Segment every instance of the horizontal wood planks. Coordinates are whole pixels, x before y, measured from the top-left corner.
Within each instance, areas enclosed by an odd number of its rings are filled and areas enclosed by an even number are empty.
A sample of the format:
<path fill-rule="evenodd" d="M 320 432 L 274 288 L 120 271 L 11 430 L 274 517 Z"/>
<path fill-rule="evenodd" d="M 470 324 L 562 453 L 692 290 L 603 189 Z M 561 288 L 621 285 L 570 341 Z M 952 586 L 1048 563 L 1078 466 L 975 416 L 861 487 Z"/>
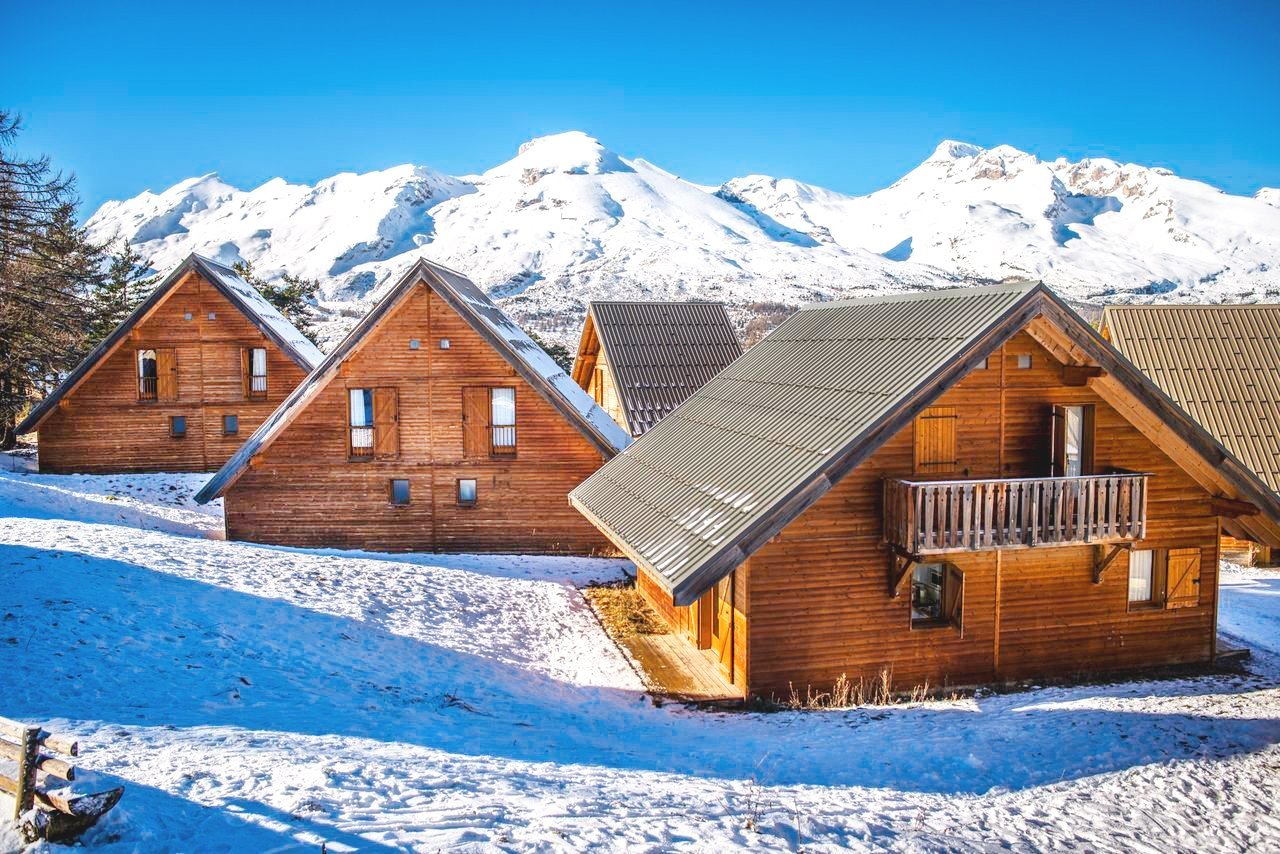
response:
<path fill-rule="evenodd" d="M 1127 600 L 1127 557 L 1117 557 L 1098 585 L 1093 583 L 1093 546 L 1050 546 L 1011 551 L 979 551 L 946 556 L 964 572 L 962 627 L 912 628 L 909 580 L 896 600 L 886 593 L 888 553 L 881 539 L 884 477 L 911 478 L 915 460 L 912 428 L 907 426 L 750 558 L 744 577 L 747 688 L 754 695 L 786 697 L 792 688 L 827 690 L 841 677 L 875 679 L 886 669 L 897 688 L 967 684 L 1208 660 L 1211 655 L 1217 584 L 1217 520 L 1206 491 L 1089 386 L 1065 386 L 1060 361 L 1023 332 L 990 358 L 988 367 L 976 369 L 940 397 L 935 405 L 956 408 L 957 477 L 1039 477 L 1049 475 L 1052 405 L 1096 406 L 1095 463 L 1099 471 L 1117 468 L 1150 473 L 1146 538 L 1134 548 L 1201 548 L 1201 598 L 1192 608 L 1131 610 Z M 1031 366 L 1019 368 L 1018 355 L 1031 356 Z"/>
<path fill-rule="evenodd" d="M 219 468 L 304 377 L 305 372 L 273 344 L 240 311 L 199 275 L 191 272 L 131 333 L 41 424 L 38 432 L 40 471 L 56 473 L 85 472 L 209 471 Z M 138 349 L 169 349 L 173 350 L 177 373 L 176 400 L 139 401 L 136 362 Z M 265 400 L 246 400 L 243 384 L 242 349 L 261 346 L 267 350 L 268 389 Z M 180 439 L 170 436 L 170 417 L 186 417 L 186 435 Z M 223 434 L 223 415 L 237 415 L 238 429 L 234 435 Z"/>
<path fill-rule="evenodd" d="M 568 504 L 567 494 L 602 464 L 601 454 L 440 298 L 422 284 L 380 323 L 320 392 L 225 494 L 227 533 L 230 538 L 298 546 L 325 546 L 395 551 L 416 550 L 570 553 L 616 553 L 609 541 Z M 468 457 L 464 452 L 464 388 L 503 385 L 516 388 L 517 450 L 515 458 Z M 394 458 L 349 461 L 347 390 L 351 388 L 397 388 L 399 452 Z M 410 504 L 398 507 L 389 502 L 391 479 L 409 480 Z M 457 499 L 459 479 L 476 480 L 475 506 L 462 506 Z"/>

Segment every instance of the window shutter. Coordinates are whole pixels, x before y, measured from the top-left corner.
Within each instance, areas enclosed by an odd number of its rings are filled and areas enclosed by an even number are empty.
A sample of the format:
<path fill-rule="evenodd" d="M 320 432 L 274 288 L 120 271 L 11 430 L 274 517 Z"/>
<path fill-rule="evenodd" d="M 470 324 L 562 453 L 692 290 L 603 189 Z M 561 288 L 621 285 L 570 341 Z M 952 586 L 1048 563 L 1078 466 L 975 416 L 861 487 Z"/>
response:
<path fill-rule="evenodd" d="M 380 387 L 374 389 L 374 458 L 385 459 L 397 457 L 400 452 L 398 398 L 398 389 L 394 387 Z"/>
<path fill-rule="evenodd" d="M 156 350 L 157 380 L 157 397 L 161 400 L 176 400 L 178 396 L 178 381 L 175 350 L 170 348 Z"/>
<path fill-rule="evenodd" d="M 944 615 L 949 622 L 958 627 L 962 627 L 963 588 L 963 573 L 956 567 L 948 564 L 946 580 L 944 584 Z"/>
<path fill-rule="evenodd" d="M 246 399 L 250 397 L 251 391 L 251 349 L 242 347 L 241 352 L 242 384 L 243 390 L 243 395 Z"/>
<path fill-rule="evenodd" d="M 1201 553 L 1199 548 L 1168 549 L 1167 558 L 1167 589 L 1166 608 L 1171 609 L 1198 606 L 1201 578 Z"/>
<path fill-rule="evenodd" d="M 1066 467 L 1066 435 L 1067 415 L 1064 406 L 1055 405 L 1051 407 L 1050 452 L 1050 477 L 1065 477 Z"/>
<path fill-rule="evenodd" d="M 1082 475 L 1092 475 L 1096 473 L 1095 466 L 1095 424 L 1096 406 L 1091 404 L 1082 407 L 1081 466 Z"/>
<path fill-rule="evenodd" d="M 463 387 L 463 455 L 468 458 L 488 458 L 490 451 L 488 434 L 490 402 L 490 391 L 488 387 Z"/>
<path fill-rule="evenodd" d="M 915 424 L 915 468 L 917 472 L 932 473 L 943 473 L 955 471 L 957 465 L 956 428 L 957 416 L 955 407 L 929 407 L 917 418 Z"/>

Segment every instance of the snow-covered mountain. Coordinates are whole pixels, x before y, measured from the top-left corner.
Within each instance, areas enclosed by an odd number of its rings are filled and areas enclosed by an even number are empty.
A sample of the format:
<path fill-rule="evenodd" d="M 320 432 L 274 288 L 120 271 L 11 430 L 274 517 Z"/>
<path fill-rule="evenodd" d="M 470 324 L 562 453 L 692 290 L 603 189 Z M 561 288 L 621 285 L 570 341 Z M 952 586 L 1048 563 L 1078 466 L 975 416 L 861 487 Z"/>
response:
<path fill-rule="evenodd" d="M 275 179 L 245 192 L 208 175 L 122 202 L 107 202 L 88 222 L 94 238 L 125 237 L 160 270 L 194 250 L 228 263 L 249 259 L 261 274 L 290 272 L 322 280 L 323 305 L 334 314 L 326 337 L 336 337 L 412 261 L 422 255 L 467 273 L 527 323 L 561 340 L 573 340 L 587 301 L 593 298 L 713 298 L 726 300 L 747 317 L 761 303 L 793 305 L 818 299 L 1013 277 L 1039 277 L 1079 301 L 1275 299 L 1280 290 L 1280 214 L 1275 190 L 1264 189 L 1254 198 L 1235 196 L 1162 170 L 1097 159 L 1046 162 L 1007 146 L 986 149 L 950 141 L 892 186 L 866 196 L 850 196 L 788 179 L 748 175 L 714 188 L 690 183 L 640 158 L 622 158 L 582 132 L 571 132 L 528 141 L 513 159 L 476 176 L 450 177 L 425 167 L 406 165 L 364 174 L 341 174 L 307 187 Z"/>

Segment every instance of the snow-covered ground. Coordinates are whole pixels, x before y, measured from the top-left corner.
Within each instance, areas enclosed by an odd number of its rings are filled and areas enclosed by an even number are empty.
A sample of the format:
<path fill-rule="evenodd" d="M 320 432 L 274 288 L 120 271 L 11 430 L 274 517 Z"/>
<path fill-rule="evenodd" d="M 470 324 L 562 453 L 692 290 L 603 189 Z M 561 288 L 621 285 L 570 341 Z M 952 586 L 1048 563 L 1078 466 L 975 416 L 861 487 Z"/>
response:
<path fill-rule="evenodd" d="M 1050 689 L 920 705 L 821 713 L 741 714 L 654 705 L 586 607 L 577 586 L 623 572 L 622 561 L 508 556 L 391 555 L 254 546 L 217 539 L 218 512 L 190 504 L 200 476 L 55 477 L 0 473 L 0 714 L 41 722 L 81 740 L 82 789 L 123 783 L 126 798 L 84 842 L 105 851 L 350 849 L 578 850 L 592 845 L 610 849 L 935 850 L 1083 848 L 1132 851 L 1276 849 L 1280 844 L 1276 776 L 1280 758 L 1280 651 L 1274 628 L 1280 624 L 1280 574 L 1230 568 L 1224 583 L 1223 627 L 1258 649 L 1247 674 Z"/>

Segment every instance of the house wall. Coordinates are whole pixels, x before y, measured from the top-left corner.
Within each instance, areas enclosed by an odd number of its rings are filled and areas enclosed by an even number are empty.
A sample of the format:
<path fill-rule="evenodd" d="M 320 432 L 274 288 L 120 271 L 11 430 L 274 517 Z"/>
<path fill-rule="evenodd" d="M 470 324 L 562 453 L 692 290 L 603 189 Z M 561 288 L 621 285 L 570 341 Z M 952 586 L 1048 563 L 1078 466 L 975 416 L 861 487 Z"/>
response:
<path fill-rule="evenodd" d="M 383 320 L 341 369 L 224 495 L 228 538 L 306 547 L 516 552 L 615 553 L 608 541 L 567 503 L 567 494 L 602 464 L 602 455 L 516 372 L 509 363 L 424 284 Z M 513 459 L 465 459 L 463 455 L 462 388 L 487 385 L 516 387 L 518 455 Z M 349 461 L 347 443 L 347 388 L 398 387 L 400 451 L 397 459 Z M 461 508 L 456 501 L 457 478 L 477 479 L 477 505 Z M 390 479 L 409 479 L 412 503 L 395 507 L 389 500 Z M 450 349 L 439 349 L 442 337 L 450 340 Z M 410 349 L 410 339 L 420 340 L 420 349 Z"/>
<path fill-rule="evenodd" d="M 586 391 L 605 411 L 611 418 L 625 430 L 629 429 L 618 391 L 614 374 L 604 351 L 601 349 L 596 356 L 595 367 L 602 370 L 593 370 L 589 373 Z"/>
<path fill-rule="evenodd" d="M 38 428 L 39 465 L 42 472 L 63 473 L 79 472 L 96 473 L 182 471 L 212 471 L 220 467 L 305 376 L 305 372 L 259 331 L 247 317 L 201 276 L 193 272 L 184 278 L 161 304 L 48 415 Z M 141 349 L 174 347 L 178 374 L 176 401 L 138 401 L 135 353 Z M 266 400 L 247 401 L 243 391 L 241 350 L 246 347 L 266 347 L 268 355 L 268 392 Z M 187 416 L 187 436 L 175 439 L 168 434 L 171 415 Z M 237 414 L 240 427 L 235 435 L 223 436 L 222 415 Z"/>
<path fill-rule="evenodd" d="M 1063 386 L 1060 363 L 1024 332 L 1009 341 L 987 369 L 975 370 L 941 396 L 935 405 L 957 407 L 957 471 L 938 478 L 1047 477 L 1050 457 L 1051 405 L 1095 404 L 1095 469 L 1115 467 L 1150 473 L 1147 538 L 1135 548 L 1201 547 L 1200 605 L 1178 610 L 1129 610 L 1126 554 L 1116 557 L 1097 586 L 1092 581 L 1096 550 L 1090 546 L 971 552 L 945 557 L 964 572 L 962 631 L 950 626 L 923 629 L 911 627 L 909 581 L 896 599 L 887 594 L 887 551 L 882 539 L 882 478 L 925 478 L 913 472 L 913 425 L 902 430 L 737 569 L 746 690 L 756 695 L 786 699 L 792 691 L 827 691 L 840 678 L 876 680 L 887 668 L 896 687 L 961 685 L 1209 660 L 1212 654 L 1216 612 L 1218 519 L 1209 505 L 1209 494 L 1146 437 L 1087 387 Z M 639 589 L 667 623 L 678 627 L 682 615 L 667 592 L 641 571 Z M 1032 355 L 1031 369 L 1016 369 L 1019 353 Z"/>

